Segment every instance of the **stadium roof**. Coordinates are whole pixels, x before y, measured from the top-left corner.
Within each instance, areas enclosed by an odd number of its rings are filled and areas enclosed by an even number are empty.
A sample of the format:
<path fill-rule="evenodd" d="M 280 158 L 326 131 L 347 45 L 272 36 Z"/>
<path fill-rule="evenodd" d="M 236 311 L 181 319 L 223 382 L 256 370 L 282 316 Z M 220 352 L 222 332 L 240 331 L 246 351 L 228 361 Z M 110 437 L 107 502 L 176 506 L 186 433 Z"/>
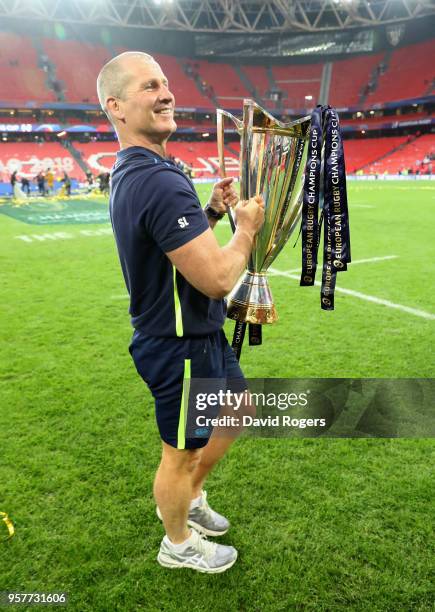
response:
<path fill-rule="evenodd" d="M 106 26 L 175 30 L 195 32 L 254 33 L 289 32 L 315 32 L 396 23 L 433 14 L 435 10 L 432 0 L 30 0 L 0 0 L 0 17 L 7 17 Z"/>

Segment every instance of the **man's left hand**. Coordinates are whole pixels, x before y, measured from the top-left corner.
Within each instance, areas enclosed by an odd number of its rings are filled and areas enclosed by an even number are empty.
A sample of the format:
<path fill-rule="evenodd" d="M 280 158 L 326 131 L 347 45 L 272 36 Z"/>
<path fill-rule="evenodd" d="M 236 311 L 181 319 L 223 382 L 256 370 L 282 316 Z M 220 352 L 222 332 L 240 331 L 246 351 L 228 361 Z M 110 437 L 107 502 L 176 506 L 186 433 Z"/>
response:
<path fill-rule="evenodd" d="M 214 210 L 219 213 L 227 213 L 227 207 L 234 208 L 239 201 L 239 197 L 232 184 L 234 179 L 230 177 L 221 180 L 214 184 L 212 193 L 208 205 Z"/>

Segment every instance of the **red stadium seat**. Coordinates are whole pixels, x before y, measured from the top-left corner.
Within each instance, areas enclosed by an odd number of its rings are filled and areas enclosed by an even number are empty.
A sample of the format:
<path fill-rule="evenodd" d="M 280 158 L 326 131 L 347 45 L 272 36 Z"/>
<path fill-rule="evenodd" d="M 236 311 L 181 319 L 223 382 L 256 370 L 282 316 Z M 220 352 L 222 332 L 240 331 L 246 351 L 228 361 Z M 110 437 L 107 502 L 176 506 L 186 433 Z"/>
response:
<path fill-rule="evenodd" d="M 368 97 L 369 103 L 376 103 L 413 98 L 427 94 L 432 85 L 435 74 L 434 63 L 433 59 L 435 54 L 435 39 L 425 42 L 407 46 L 393 51 L 388 67 L 385 73 L 379 77 L 378 87 Z"/>
<path fill-rule="evenodd" d="M 193 169 L 194 178 L 208 178 L 219 177 L 219 166 L 216 142 L 185 142 L 169 141 L 167 149 L 167 153 L 179 159 Z M 91 143 L 76 143 L 74 147 L 82 153 L 83 158 L 95 174 L 100 172 L 109 171 L 114 163 L 116 154 L 119 149 L 118 143 L 114 142 L 93 142 Z M 238 176 L 238 156 L 233 152 L 227 150 L 228 176 Z"/>
<path fill-rule="evenodd" d="M 233 67 L 229 64 L 221 63 L 212 63 L 205 60 L 195 60 L 194 65 L 198 72 L 205 86 L 212 86 L 212 92 L 217 99 L 220 105 L 229 108 L 236 108 L 240 106 L 243 99 L 251 96 L 250 92 L 246 89 Z"/>
<path fill-rule="evenodd" d="M 108 142 L 75 143 L 74 144 L 75 149 L 79 151 L 82 155 L 83 160 L 87 163 L 92 172 L 96 175 L 102 172 L 110 171 L 115 161 L 116 152 L 119 150 L 119 146 L 118 142 Z"/>
<path fill-rule="evenodd" d="M 415 139 L 408 137 L 400 148 L 392 153 L 386 158 L 373 163 L 367 168 L 366 173 L 383 173 L 396 174 L 411 169 L 413 173 L 418 171 L 422 174 L 428 173 L 431 162 L 430 160 L 425 163 L 425 159 L 429 159 L 431 155 L 435 155 L 435 134 L 428 134 Z"/>
<path fill-rule="evenodd" d="M 349 126 L 366 125 L 369 129 L 372 127 L 382 126 L 384 124 L 390 124 L 398 122 L 410 122 L 422 119 L 426 119 L 430 116 L 426 113 L 421 112 L 419 113 L 397 114 L 393 115 L 376 117 L 368 115 L 364 118 L 350 119 L 341 119 L 339 123 L 343 126 Z"/>
<path fill-rule="evenodd" d="M 286 97 L 283 100 L 283 106 L 290 108 L 305 108 L 316 104 L 319 97 L 321 80 L 323 68 L 323 64 L 299 64 L 274 66 L 272 70 L 276 85 L 284 92 Z M 312 102 L 307 102 L 304 96 L 313 96 Z"/>
<path fill-rule="evenodd" d="M 365 174 L 388 172 L 394 174 L 405 169 L 418 170 L 422 173 L 427 173 L 430 162 L 423 163 L 426 158 L 435 152 L 435 135 L 425 135 L 413 140 L 406 136 L 344 140 L 347 173 L 353 173 L 362 168 Z M 84 173 L 67 151 L 58 143 L 2 143 L 0 150 L 0 179 L 8 183 L 11 170 L 18 169 L 18 174 L 33 178 L 41 168 L 52 167 L 59 176 L 64 169 L 74 178 L 85 180 Z M 220 178 L 220 172 L 216 142 L 185 142 L 169 141 L 167 152 L 192 168 L 194 178 Z M 93 142 L 89 143 L 75 143 L 75 147 L 82 155 L 84 160 L 95 175 L 110 170 L 114 163 L 119 146 L 117 142 Z M 227 175 L 238 177 L 238 143 L 231 143 L 226 150 Z"/>
<path fill-rule="evenodd" d="M 406 137 L 402 136 L 390 137 L 371 139 L 373 138 L 349 140 L 344 140 L 344 149 L 346 157 L 346 169 L 348 173 L 352 173 L 381 157 L 386 155 L 397 147 L 406 142 Z"/>
<path fill-rule="evenodd" d="M 6 102 L 25 102 L 29 101 L 44 102 L 56 101 L 54 93 L 49 89 L 46 83 L 47 74 L 38 67 L 38 55 L 29 38 L 12 33 L 0 32 L 0 70 L 1 74 L 0 85 L 0 100 Z"/>
<path fill-rule="evenodd" d="M 329 103 L 335 107 L 349 107 L 358 105 L 361 93 L 370 81 L 372 71 L 379 65 L 383 58 L 383 54 L 375 54 L 334 61 L 333 64 L 329 95 Z"/>
<path fill-rule="evenodd" d="M 0 179 L 8 183 L 10 173 L 17 169 L 19 176 L 24 176 L 30 179 L 34 179 L 38 172 L 51 168 L 54 173 L 56 178 L 62 175 L 63 171 L 67 172 L 71 178 L 75 178 L 82 181 L 85 177 L 84 172 L 65 148 L 58 143 L 47 142 L 43 143 L 13 142 L 1 143 L 0 152 Z"/>
<path fill-rule="evenodd" d="M 98 104 L 96 89 L 96 79 L 101 68 L 112 56 L 109 50 L 103 46 L 74 40 L 59 40 L 44 38 L 42 42 L 44 51 L 56 68 L 56 74 L 58 79 L 63 82 L 65 90 L 65 97 L 67 101 L 74 102 Z"/>
<path fill-rule="evenodd" d="M 161 54 L 153 54 L 168 77 L 178 107 L 212 109 L 215 105 L 212 98 L 217 99 L 219 105 L 229 108 L 239 108 L 243 99 L 252 96 L 231 64 L 204 60 L 185 59 Z M 66 102 L 99 104 L 96 93 L 96 77 L 103 64 L 111 58 L 113 52 L 105 46 L 71 39 L 65 40 L 42 38 L 42 48 L 56 69 L 56 76 L 64 85 Z M 2 72 L 0 87 L 0 101 L 27 101 L 46 102 L 55 101 L 56 97 L 46 84 L 46 73 L 38 67 L 38 54 L 30 38 L 12 33 L 0 32 L 0 68 Z M 435 50 L 435 41 L 431 40 L 393 50 L 385 71 L 377 76 L 377 87 L 366 98 L 366 105 L 416 97 L 427 94 L 432 87 L 434 76 L 432 60 Z M 376 53 L 333 61 L 329 97 L 329 101 L 333 106 L 345 107 L 358 105 L 361 93 L 370 81 L 373 72 L 385 59 L 385 53 Z M 318 102 L 324 63 L 303 64 L 277 64 L 271 67 L 276 86 L 284 92 L 283 108 L 305 108 Z M 257 98 L 264 99 L 270 84 L 265 65 L 242 65 L 241 69 L 257 92 Z M 194 79 L 196 73 L 204 85 L 204 91 L 200 91 Z M 304 98 L 310 94 L 314 100 L 310 103 Z M 188 76 L 183 66 L 191 66 Z M 115 51 L 120 52 L 128 49 L 120 48 Z"/>
<path fill-rule="evenodd" d="M 270 85 L 265 66 L 245 65 L 240 67 L 259 94 L 260 98 L 265 98 L 267 93 L 270 89 Z"/>
<path fill-rule="evenodd" d="M 186 75 L 182 67 L 177 58 L 171 56 L 159 54 L 153 54 L 153 56 L 160 64 L 169 82 L 170 89 L 175 97 L 177 107 L 190 108 L 201 108 L 210 109 L 214 106 L 210 98 L 200 92 L 194 80 Z"/>
<path fill-rule="evenodd" d="M 218 155 L 217 146 L 215 142 L 175 142 L 168 142 L 168 153 L 181 160 L 192 168 L 195 178 L 220 178 L 219 162 Z M 227 172 L 228 176 L 236 177 L 239 173 L 238 155 L 228 149 L 226 150 Z"/>

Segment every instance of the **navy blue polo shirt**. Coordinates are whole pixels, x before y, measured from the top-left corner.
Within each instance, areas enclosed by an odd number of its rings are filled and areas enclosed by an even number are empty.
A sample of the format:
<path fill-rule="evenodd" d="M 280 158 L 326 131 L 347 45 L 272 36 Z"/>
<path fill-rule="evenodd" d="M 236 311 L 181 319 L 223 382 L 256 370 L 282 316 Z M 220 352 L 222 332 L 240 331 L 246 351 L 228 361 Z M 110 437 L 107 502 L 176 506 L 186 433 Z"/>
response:
<path fill-rule="evenodd" d="M 208 229 L 209 225 L 191 181 L 186 176 L 174 163 L 143 147 L 135 146 L 119 151 L 111 176 L 110 214 L 123 274 L 130 297 L 130 313 L 133 327 L 151 336 L 174 337 L 188 337 L 208 335 L 222 328 L 225 316 L 225 304 L 223 300 L 213 300 L 196 290 L 173 266 L 166 253 L 184 245 Z"/>

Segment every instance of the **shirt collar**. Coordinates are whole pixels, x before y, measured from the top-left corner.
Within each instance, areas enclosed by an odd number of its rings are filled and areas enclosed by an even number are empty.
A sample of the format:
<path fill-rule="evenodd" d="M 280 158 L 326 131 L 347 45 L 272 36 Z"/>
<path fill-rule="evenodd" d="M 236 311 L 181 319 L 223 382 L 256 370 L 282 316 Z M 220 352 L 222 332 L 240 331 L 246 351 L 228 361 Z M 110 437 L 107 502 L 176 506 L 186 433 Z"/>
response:
<path fill-rule="evenodd" d="M 139 154 L 151 159 L 153 158 L 159 161 L 170 161 L 153 151 L 144 147 L 140 146 L 132 146 L 121 150 L 117 152 L 117 159 L 122 160 L 133 155 L 137 155 Z"/>

